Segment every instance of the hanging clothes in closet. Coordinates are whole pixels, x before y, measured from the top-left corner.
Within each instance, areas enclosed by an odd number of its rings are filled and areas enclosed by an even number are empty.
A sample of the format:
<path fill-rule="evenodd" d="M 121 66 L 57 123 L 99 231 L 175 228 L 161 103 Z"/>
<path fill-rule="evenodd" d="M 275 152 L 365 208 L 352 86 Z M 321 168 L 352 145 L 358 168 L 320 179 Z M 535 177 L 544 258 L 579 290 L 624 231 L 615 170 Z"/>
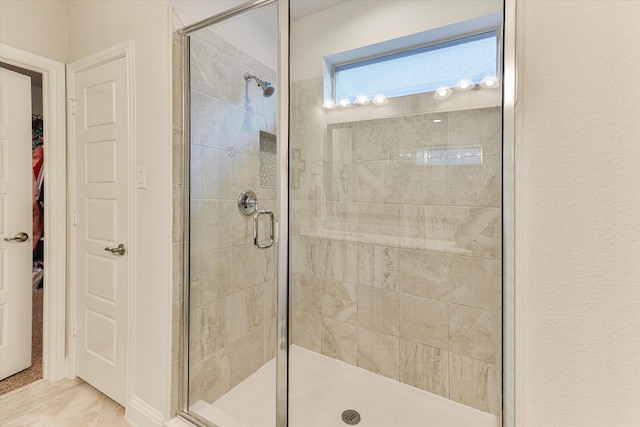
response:
<path fill-rule="evenodd" d="M 32 205 L 33 227 L 33 281 L 32 285 L 34 290 L 43 287 L 43 271 L 44 267 L 43 258 L 44 211 L 44 202 L 43 179 L 44 171 L 43 164 L 44 160 L 43 137 L 43 121 L 41 115 L 32 115 Z"/>
<path fill-rule="evenodd" d="M 32 200 L 33 222 L 33 249 L 35 252 L 43 234 L 43 209 L 38 198 L 38 182 L 42 179 L 44 154 L 42 145 L 38 145 L 32 152 L 32 166 L 33 170 L 32 179 Z"/>

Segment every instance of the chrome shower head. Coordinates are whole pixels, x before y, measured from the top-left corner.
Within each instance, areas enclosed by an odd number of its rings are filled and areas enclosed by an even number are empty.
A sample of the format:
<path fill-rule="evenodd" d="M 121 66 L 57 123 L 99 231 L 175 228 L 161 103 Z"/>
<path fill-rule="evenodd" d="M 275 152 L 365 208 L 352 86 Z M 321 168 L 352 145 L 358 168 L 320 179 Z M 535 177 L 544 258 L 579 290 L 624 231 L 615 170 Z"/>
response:
<path fill-rule="evenodd" d="M 254 75 L 245 72 L 244 77 L 245 81 L 248 82 L 252 79 L 256 81 L 257 85 L 260 86 L 263 91 L 263 95 L 264 97 L 268 97 L 272 96 L 275 91 L 275 89 L 271 84 L 270 82 L 261 80 Z"/>
<path fill-rule="evenodd" d="M 275 88 L 272 86 L 271 86 L 269 82 L 264 82 L 265 86 L 262 86 L 263 92 L 263 96 L 266 97 L 270 97 L 275 92 Z"/>

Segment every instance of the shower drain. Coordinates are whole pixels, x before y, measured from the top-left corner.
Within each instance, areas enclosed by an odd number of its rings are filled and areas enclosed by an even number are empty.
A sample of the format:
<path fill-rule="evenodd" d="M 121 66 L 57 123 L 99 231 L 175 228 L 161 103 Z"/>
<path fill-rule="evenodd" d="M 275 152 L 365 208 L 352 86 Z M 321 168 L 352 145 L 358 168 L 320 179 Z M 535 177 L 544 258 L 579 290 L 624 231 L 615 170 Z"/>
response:
<path fill-rule="evenodd" d="M 358 411 L 352 409 L 348 409 L 343 412 L 341 416 L 343 421 L 344 422 L 349 425 L 354 425 L 358 424 L 361 420 L 361 417 Z"/>

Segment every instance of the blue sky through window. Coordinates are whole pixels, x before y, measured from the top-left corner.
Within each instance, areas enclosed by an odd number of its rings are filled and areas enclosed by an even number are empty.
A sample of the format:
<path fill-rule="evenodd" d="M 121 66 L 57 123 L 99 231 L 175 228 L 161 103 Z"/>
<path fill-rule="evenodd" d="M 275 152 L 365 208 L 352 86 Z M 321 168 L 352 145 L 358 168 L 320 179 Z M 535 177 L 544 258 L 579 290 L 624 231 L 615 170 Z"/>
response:
<path fill-rule="evenodd" d="M 441 87 L 454 87 L 462 79 L 469 79 L 478 84 L 485 76 L 496 76 L 497 58 L 496 32 L 492 31 L 480 34 L 397 53 L 335 67 L 335 101 L 346 98 L 353 102 L 358 95 L 367 95 L 371 100 L 375 95 L 382 94 L 388 98 L 433 91 Z"/>

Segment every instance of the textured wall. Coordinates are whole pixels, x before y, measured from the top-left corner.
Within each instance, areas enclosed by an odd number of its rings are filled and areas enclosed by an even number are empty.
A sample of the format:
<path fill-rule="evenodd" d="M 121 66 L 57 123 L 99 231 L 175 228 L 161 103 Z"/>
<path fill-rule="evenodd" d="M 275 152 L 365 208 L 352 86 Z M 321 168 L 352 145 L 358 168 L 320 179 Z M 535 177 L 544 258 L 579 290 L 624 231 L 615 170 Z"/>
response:
<path fill-rule="evenodd" d="M 69 3 L 68 27 L 69 60 L 74 61 L 127 40 L 132 40 L 134 45 L 134 73 L 135 159 L 136 165 L 145 165 L 147 172 L 147 189 L 135 189 L 135 206 L 128 207 L 135 210 L 135 296 L 132 309 L 135 315 L 132 321 L 135 338 L 131 369 L 131 399 L 141 399 L 164 416 L 168 415 L 170 404 L 171 290 L 171 132 L 170 30 L 167 1 L 129 1 L 125 2 L 73 1 Z M 127 416 L 133 422 L 140 422 L 148 416 L 137 405 L 127 405 Z"/>
<path fill-rule="evenodd" d="M 640 1 L 518 1 L 519 108 L 516 137 L 517 199 L 517 324 L 517 413 L 518 427 L 559 427 L 640 426 L 640 233 L 640 30 Z"/>
<path fill-rule="evenodd" d="M 292 323 L 293 343 L 493 414 L 499 414 L 501 272 L 500 247 L 501 108 L 482 106 L 499 105 L 499 91 L 485 90 L 454 94 L 451 99 L 438 104 L 431 93 L 391 99 L 388 105 L 329 110 L 322 109 L 322 78 L 294 82 L 292 90 L 291 183 L 291 263 Z M 484 156 L 481 166 L 427 166 L 414 159 L 427 148 L 481 146 Z"/>
<path fill-rule="evenodd" d="M 40 0 L 2 0 L 0 4 L 0 42 L 47 58 L 66 63 L 68 58 L 68 45 L 69 1 L 48 1 L 44 2 Z"/>

